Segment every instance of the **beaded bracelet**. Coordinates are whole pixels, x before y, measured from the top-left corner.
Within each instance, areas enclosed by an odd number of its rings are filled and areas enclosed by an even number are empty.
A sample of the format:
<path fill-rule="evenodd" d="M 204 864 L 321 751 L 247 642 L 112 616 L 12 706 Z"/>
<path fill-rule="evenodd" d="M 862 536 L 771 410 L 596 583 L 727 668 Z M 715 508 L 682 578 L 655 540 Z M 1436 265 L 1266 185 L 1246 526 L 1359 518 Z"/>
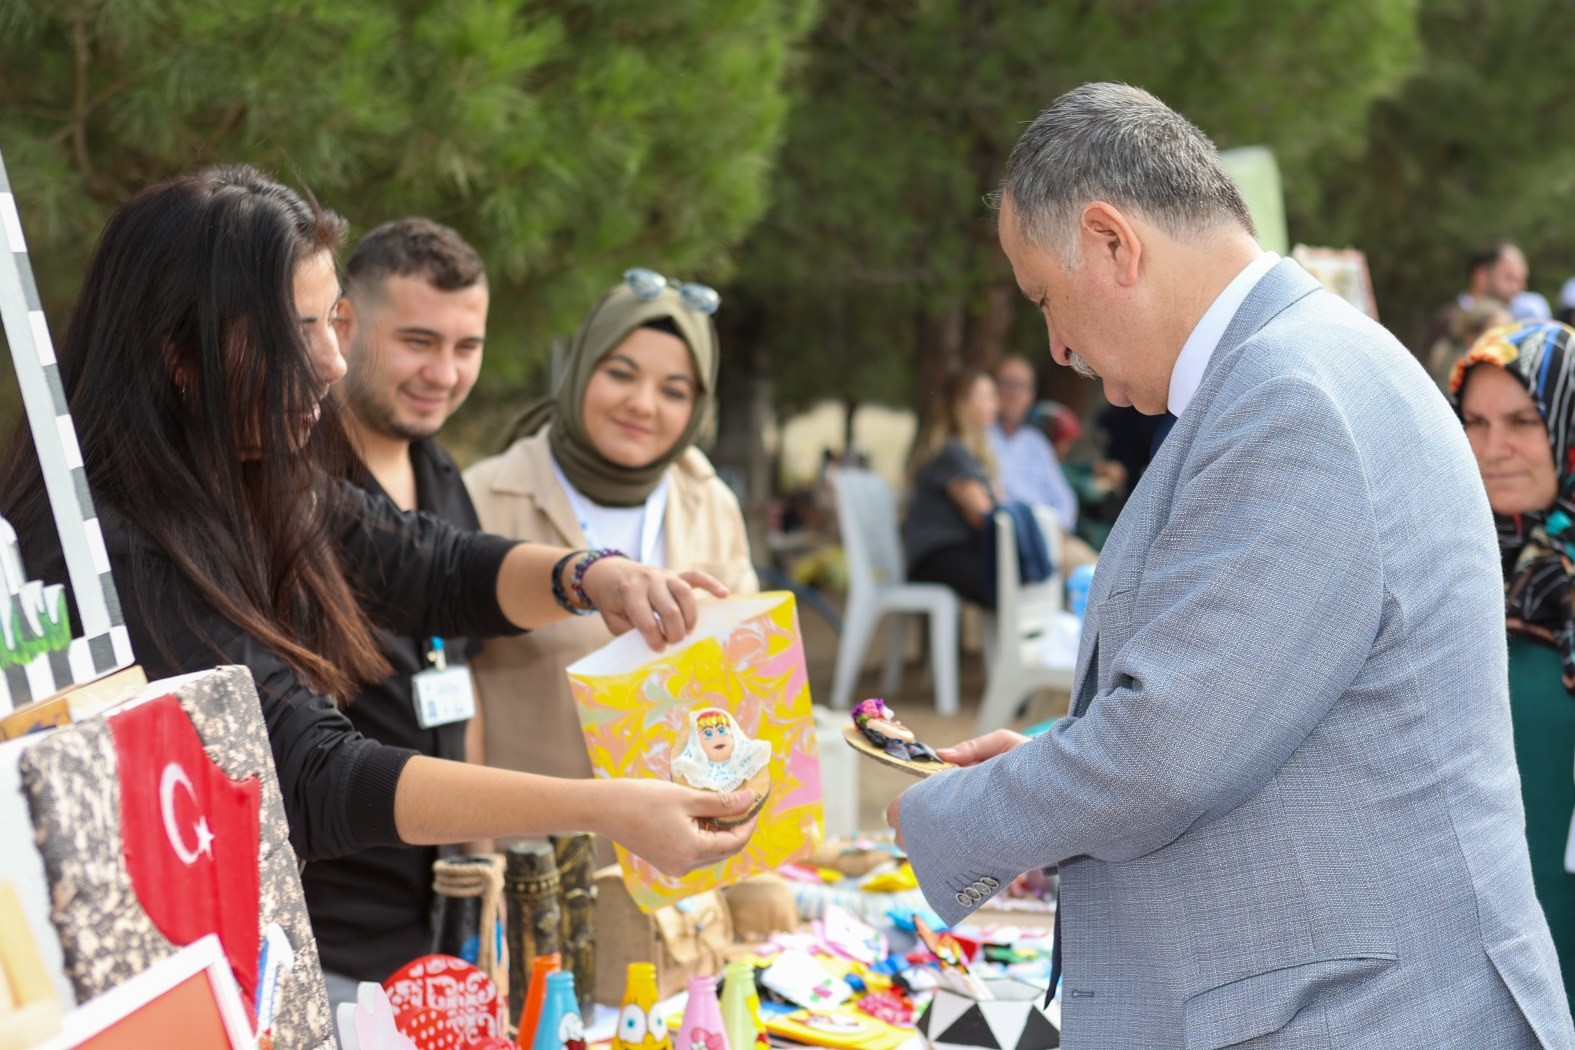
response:
<path fill-rule="evenodd" d="M 590 567 L 602 559 L 611 557 L 622 558 L 627 557 L 621 550 L 606 548 L 582 552 L 570 573 L 569 587 L 576 601 L 588 612 L 596 612 L 596 606 L 583 588 L 583 580 Z"/>
<path fill-rule="evenodd" d="M 551 570 L 551 587 L 554 600 L 559 607 L 574 615 L 580 616 L 589 615 L 595 612 L 594 608 L 579 606 L 571 601 L 562 581 L 563 569 L 573 558 L 589 552 L 572 551 L 558 560 Z"/>

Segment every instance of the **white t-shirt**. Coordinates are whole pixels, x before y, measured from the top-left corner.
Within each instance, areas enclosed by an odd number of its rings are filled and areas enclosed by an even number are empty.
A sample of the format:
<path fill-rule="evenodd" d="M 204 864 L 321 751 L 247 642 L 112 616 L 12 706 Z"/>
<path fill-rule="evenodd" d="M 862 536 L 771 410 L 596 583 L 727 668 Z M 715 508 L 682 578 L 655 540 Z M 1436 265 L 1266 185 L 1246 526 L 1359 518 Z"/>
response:
<path fill-rule="evenodd" d="M 566 494 L 589 547 L 616 549 L 643 564 L 666 569 L 665 516 L 669 487 L 666 472 L 642 505 L 630 507 L 608 507 L 595 503 L 576 489 L 553 457 L 553 471 Z"/>

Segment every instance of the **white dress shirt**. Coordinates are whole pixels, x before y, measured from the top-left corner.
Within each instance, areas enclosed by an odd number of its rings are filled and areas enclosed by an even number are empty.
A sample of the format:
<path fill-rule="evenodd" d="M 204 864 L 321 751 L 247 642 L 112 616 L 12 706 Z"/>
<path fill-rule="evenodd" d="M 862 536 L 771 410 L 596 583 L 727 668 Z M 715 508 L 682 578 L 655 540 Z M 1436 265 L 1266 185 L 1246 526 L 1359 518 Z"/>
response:
<path fill-rule="evenodd" d="M 1211 358 L 1230 323 L 1253 288 L 1281 258 L 1276 252 L 1264 251 L 1244 268 L 1219 294 L 1198 322 L 1186 341 L 1174 366 L 1170 381 L 1167 408 L 1172 415 L 1179 417 L 1195 395 Z"/>

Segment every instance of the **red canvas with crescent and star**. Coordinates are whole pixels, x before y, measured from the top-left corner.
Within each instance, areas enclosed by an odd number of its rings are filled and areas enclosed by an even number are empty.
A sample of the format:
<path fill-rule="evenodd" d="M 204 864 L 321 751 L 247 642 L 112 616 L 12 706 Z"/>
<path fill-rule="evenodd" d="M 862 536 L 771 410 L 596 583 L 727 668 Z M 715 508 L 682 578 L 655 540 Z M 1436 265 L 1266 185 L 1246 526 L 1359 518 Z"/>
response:
<path fill-rule="evenodd" d="M 208 755 L 176 696 L 170 695 L 135 706 L 108 719 L 118 759 L 124 856 L 131 884 L 146 913 L 161 933 L 177 946 L 184 946 L 211 932 L 218 935 L 250 1012 L 258 993 L 259 929 L 259 781 L 254 777 L 238 782 L 230 780 Z"/>

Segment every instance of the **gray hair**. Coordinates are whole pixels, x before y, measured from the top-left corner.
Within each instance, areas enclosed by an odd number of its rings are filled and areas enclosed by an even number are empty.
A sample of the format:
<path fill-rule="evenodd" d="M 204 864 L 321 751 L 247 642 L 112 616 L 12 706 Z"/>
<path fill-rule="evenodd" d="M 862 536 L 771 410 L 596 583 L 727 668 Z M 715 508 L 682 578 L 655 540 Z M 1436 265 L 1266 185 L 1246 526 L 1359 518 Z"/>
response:
<path fill-rule="evenodd" d="M 1238 188 L 1222 168 L 1214 143 L 1187 119 L 1144 90 L 1119 83 L 1088 83 L 1061 96 L 1037 117 L 1014 145 L 995 204 L 1011 199 L 1019 233 L 1030 244 L 1057 254 L 1067 263 L 1076 257 L 1074 233 L 1077 216 L 1088 202 L 1100 200 L 1144 218 L 1179 240 L 1225 228 L 1236 227 L 1256 237 L 1254 224 Z"/>

